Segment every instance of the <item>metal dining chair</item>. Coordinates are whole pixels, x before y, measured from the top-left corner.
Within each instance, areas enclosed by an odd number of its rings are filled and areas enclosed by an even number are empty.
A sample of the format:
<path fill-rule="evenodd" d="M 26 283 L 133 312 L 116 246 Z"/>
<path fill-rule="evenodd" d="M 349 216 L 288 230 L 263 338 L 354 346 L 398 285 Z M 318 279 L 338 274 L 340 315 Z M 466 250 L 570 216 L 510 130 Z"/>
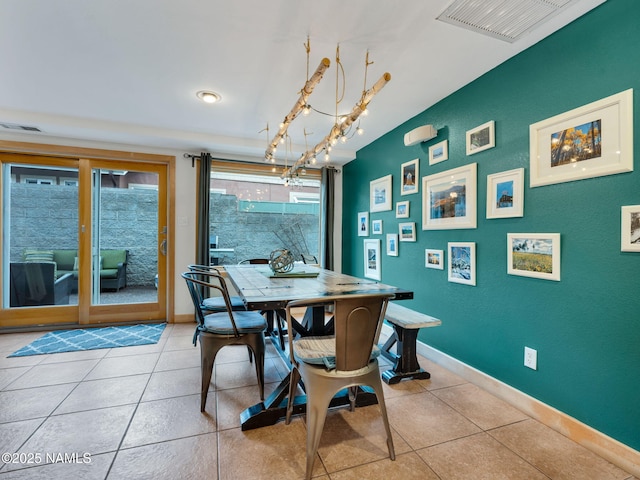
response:
<path fill-rule="evenodd" d="M 335 335 L 318 337 L 302 337 L 295 339 L 289 334 L 289 350 L 292 367 L 286 416 L 286 423 L 289 424 L 293 410 L 298 381 L 302 380 L 306 394 L 307 435 L 306 446 L 306 478 L 310 479 L 328 408 L 332 398 L 341 390 L 348 388 L 351 410 L 355 407 L 358 386 L 367 385 L 373 388 L 377 398 L 387 435 L 387 445 L 391 461 L 396 459 L 386 408 L 377 357 L 381 354 L 377 344 L 388 301 L 394 295 L 374 293 L 355 296 L 345 295 L 289 302 L 286 308 L 288 331 L 293 332 L 292 308 L 303 307 L 333 306 Z"/>
<path fill-rule="evenodd" d="M 213 296 L 211 297 L 203 298 L 202 308 L 210 312 L 221 312 L 226 311 L 226 304 L 223 296 Z M 218 268 L 214 266 L 200 265 L 192 264 L 188 266 L 189 271 L 196 272 L 214 272 L 221 274 Z M 246 310 L 246 307 L 241 297 L 237 296 L 229 296 L 230 299 L 232 310 L 237 311 Z"/>
<path fill-rule="evenodd" d="M 228 345 L 246 345 L 252 352 L 255 359 L 255 365 L 261 400 L 264 400 L 264 372 L 265 342 L 264 333 L 267 327 L 266 319 L 257 312 L 245 310 L 236 311 L 232 309 L 229 295 L 224 278 L 217 272 L 190 271 L 180 274 L 185 280 L 195 308 L 197 325 L 194 335 L 194 346 L 199 339 L 201 354 L 201 412 L 205 411 L 206 400 L 216 356 L 220 349 Z M 225 311 L 208 313 L 202 308 L 203 300 L 203 290 L 208 293 L 209 289 L 215 289 L 221 292 L 226 306 Z M 213 282 L 205 279 L 213 279 Z"/>

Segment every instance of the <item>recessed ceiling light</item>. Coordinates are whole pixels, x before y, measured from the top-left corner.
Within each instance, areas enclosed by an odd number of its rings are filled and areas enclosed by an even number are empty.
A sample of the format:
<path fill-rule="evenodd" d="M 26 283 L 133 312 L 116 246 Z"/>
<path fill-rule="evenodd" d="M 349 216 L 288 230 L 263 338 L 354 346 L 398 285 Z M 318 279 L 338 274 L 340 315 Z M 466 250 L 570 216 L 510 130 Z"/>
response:
<path fill-rule="evenodd" d="M 212 91 L 203 90 L 197 92 L 196 95 L 198 98 L 207 103 L 217 103 L 221 101 L 221 97 L 219 94 Z"/>

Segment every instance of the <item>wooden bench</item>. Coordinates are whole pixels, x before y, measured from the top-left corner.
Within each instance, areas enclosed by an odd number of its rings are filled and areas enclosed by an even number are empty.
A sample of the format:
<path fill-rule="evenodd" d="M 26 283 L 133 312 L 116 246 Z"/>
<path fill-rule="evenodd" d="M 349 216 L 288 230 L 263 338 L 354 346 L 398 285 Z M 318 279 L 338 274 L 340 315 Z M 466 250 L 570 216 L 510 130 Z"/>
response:
<path fill-rule="evenodd" d="M 420 368 L 417 359 L 416 343 L 418 333 L 420 328 L 440 326 L 442 321 L 394 303 L 389 303 L 386 310 L 385 319 L 393 325 L 393 333 L 381 348 L 381 354 L 386 358 L 394 362 L 394 368 L 382 373 L 382 379 L 388 384 L 397 384 L 404 378 L 426 379 L 430 378 L 430 373 Z M 389 351 L 397 343 L 396 353 Z"/>

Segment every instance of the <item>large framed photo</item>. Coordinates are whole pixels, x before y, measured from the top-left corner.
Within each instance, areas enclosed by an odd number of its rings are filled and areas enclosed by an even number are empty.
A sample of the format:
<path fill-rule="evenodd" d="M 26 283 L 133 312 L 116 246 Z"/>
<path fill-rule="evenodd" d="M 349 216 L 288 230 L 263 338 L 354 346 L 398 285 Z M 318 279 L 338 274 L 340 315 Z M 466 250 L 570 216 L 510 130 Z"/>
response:
<path fill-rule="evenodd" d="M 440 142 L 429 147 L 429 165 L 433 165 L 448 159 L 448 140 L 444 140 Z"/>
<path fill-rule="evenodd" d="M 471 155 L 495 147 L 495 121 L 490 121 L 466 132 L 466 154 Z"/>
<path fill-rule="evenodd" d="M 518 217 L 523 217 L 524 193 L 524 167 L 512 170 L 506 171 L 487 176 L 487 192 L 486 219 Z"/>
<path fill-rule="evenodd" d="M 633 206 L 621 206 L 621 251 L 636 252 L 640 252 L 640 205 Z"/>
<path fill-rule="evenodd" d="M 415 222 L 405 222 L 403 223 L 399 223 L 399 234 L 401 242 L 416 242 L 416 226 Z"/>
<path fill-rule="evenodd" d="M 633 89 L 622 92 L 530 125 L 530 187 L 534 187 L 620 173 L 633 171 Z"/>
<path fill-rule="evenodd" d="M 380 239 L 364 239 L 364 277 L 371 278 L 377 280 L 381 280 L 380 248 Z"/>
<path fill-rule="evenodd" d="M 369 212 L 358 212 L 358 236 L 369 236 Z"/>
<path fill-rule="evenodd" d="M 425 249 L 425 268 L 437 269 L 444 270 L 444 254 L 443 250 Z"/>
<path fill-rule="evenodd" d="M 398 234 L 386 234 L 386 252 L 388 256 L 398 256 Z"/>
<path fill-rule="evenodd" d="M 370 182 L 370 212 L 376 212 L 392 210 L 392 175 L 388 175 Z"/>
<path fill-rule="evenodd" d="M 448 242 L 448 281 L 451 282 L 475 286 L 476 284 L 476 265 L 475 242 Z"/>
<path fill-rule="evenodd" d="M 465 229 L 476 228 L 477 222 L 477 201 L 476 196 L 477 186 L 476 181 L 477 164 L 474 163 L 422 178 L 422 230 Z"/>
<path fill-rule="evenodd" d="M 560 233 L 508 233 L 507 238 L 507 274 L 550 280 L 560 281 Z"/>
<path fill-rule="evenodd" d="M 405 195 L 409 194 L 418 193 L 419 177 L 419 158 L 411 161 L 401 164 L 401 179 L 402 183 L 401 188 L 401 195 Z"/>

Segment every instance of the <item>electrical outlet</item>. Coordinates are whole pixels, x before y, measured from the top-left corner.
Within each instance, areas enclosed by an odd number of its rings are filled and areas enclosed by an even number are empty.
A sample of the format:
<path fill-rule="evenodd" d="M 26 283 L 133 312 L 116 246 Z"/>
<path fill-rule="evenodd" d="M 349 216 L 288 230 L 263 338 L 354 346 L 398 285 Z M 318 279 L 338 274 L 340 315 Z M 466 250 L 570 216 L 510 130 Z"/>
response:
<path fill-rule="evenodd" d="M 534 370 L 537 370 L 537 350 L 528 347 L 524 347 L 524 366 L 525 366 Z"/>

